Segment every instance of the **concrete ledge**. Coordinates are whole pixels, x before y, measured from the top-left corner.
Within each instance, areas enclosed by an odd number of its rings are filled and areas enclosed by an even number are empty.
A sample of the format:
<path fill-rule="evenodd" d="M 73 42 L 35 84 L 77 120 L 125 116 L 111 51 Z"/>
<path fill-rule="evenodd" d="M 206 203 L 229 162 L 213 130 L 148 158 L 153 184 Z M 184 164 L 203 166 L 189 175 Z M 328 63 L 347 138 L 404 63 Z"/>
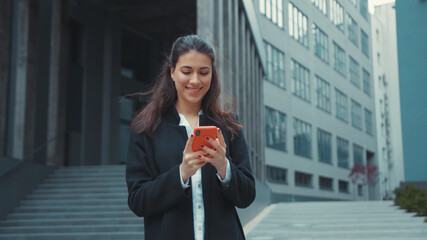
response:
<path fill-rule="evenodd" d="M 271 191 L 269 187 L 265 184 L 261 182 L 256 179 L 256 197 L 254 201 L 248 208 L 244 209 L 237 209 L 238 214 L 242 224 L 242 226 L 244 226 L 257 216 L 260 212 L 268 206 L 270 205 L 271 201 Z"/>
<path fill-rule="evenodd" d="M 21 200 L 34 189 L 36 188 L 38 184 L 42 182 L 44 178 L 48 176 L 51 172 L 56 168 L 27 162 L 23 162 L 18 165 L 0 177 L 0 192 L 3 193 L 0 199 L 0 219 L 5 219 L 7 215 L 12 212 L 14 207 L 18 206 Z M 1 163 L 1 170 L 8 166 L 12 166 L 16 163 L 17 159 L 3 158 L 0 159 Z"/>
<path fill-rule="evenodd" d="M 298 195 L 286 194 L 276 194 L 272 193 L 271 200 L 272 203 L 289 202 L 298 202 L 317 201 L 347 201 L 349 200 L 344 200 L 332 198 L 327 198 L 315 197 Z"/>
<path fill-rule="evenodd" d="M 409 182 L 401 182 L 400 184 L 400 188 L 402 188 L 406 186 L 407 185 L 412 184 L 416 186 L 418 188 L 427 189 L 427 181 L 413 181 Z"/>

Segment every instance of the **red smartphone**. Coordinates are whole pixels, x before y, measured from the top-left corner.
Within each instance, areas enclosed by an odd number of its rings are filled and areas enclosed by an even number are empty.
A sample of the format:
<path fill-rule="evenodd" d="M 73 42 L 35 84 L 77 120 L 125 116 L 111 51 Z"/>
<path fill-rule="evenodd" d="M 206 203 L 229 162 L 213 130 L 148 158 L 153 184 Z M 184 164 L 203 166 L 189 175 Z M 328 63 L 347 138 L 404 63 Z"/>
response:
<path fill-rule="evenodd" d="M 208 141 L 204 138 L 208 137 L 215 140 L 217 135 L 218 130 L 216 126 L 203 126 L 199 127 L 194 128 L 194 140 L 192 146 L 192 151 L 195 152 L 202 150 L 201 146 L 200 145 L 202 144 L 208 147 L 213 148 L 213 146 L 207 142 Z"/>

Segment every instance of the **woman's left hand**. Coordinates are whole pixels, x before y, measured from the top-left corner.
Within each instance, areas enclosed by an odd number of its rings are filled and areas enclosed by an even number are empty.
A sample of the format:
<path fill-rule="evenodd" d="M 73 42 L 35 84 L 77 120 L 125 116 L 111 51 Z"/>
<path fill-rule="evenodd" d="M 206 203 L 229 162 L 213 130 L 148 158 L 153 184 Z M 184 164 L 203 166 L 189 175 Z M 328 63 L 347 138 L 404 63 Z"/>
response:
<path fill-rule="evenodd" d="M 208 143 L 212 145 L 212 148 L 209 147 L 204 145 L 201 145 L 202 151 L 206 153 L 203 157 L 202 155 L 202 160 L 206 161 L 213 165 L 216 169 L 221 178 L 221 179 L 225 179 L 226 174 L 227 162 L 228 161 L 226 157 L 226 144 L 224 140 L 224 138 L 220 129 L 218 127 L 217 139 L 213 139 L 208 137 L 205 139 Z"/>

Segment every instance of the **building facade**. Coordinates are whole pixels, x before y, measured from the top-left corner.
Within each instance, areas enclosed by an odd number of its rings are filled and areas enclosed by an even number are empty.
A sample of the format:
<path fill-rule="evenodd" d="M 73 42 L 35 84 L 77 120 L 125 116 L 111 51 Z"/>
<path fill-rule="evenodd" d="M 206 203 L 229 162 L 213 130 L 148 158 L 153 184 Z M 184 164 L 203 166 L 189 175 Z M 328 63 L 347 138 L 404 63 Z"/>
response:
<path fill-rule="evenodd" d="M 210 40 L 216 48 L 224 98 L 229 95 L 230 102 L 244 127 L 253 172 L 257 180 L 257 192 L 269 191 L 265 185 L 264 130 L 258 126 L 264 126 L 264 115 L 263 88 L 266 65 L 264 48 L 253 2 L 249 0 L 187 0 L 183 1 L 165 0 L 155 1 L 109 0 L 5 0 L 0 2 L 0 111 L 0 177 L 5 174 L 13 174 L 14 166 L 35 163 L 47 167 L 124 164 L 126 160 L 130 122 L 135 114 L 144 105 L 144 99 L 129 97 L 131 93 L 147 91 L 152 85 L 157 72 L 176 37 L 188 34 L 198 34 Z M 261 196 L 261 203 L 254 204 L 255 214 L 269 203 L 269 198 Z M 3 193 L 17 186 L 8 186 Z M 227 101 L 222 102 L 227 108 Z"/>
<path fill-rule="evenodd" d="M 427 169 L 427 137 L 425 133 L 427 132 L 427 125 L 425 121 L 427 117 L 427 108 L 423 106 L 427 99 L 425 92 L 427 88 L 427 73 L 426 62 L 427 50 L 426 46 L 427 38 L 427 31 L 424 29 L 427 24 L 427 1 L 423 0 L 413 0 L 409 1 L 401 0 L 397 0 L 395 8 L 396 12 L 397 36 L 399 68 L 400 95 L 401 101 L 402 131 L 405 165 L 405 181 L 427 181 L 427 176 L 425 169 Z"/>
<path fill-rule="evenodd" d="M 379 168 L 379 173 L 380 193 L 382 199 L 389 199 L 394 196 L 393 192 L 395 188 L 399 187 L 400 182 L 404 181 L 404 165 L 402 139 L 402 134 L 400 104 L 399 79 L 397 49 L 396 22 L 396 15 L 394 3 L 375 6 L 374 13 L 372 16 L 372 40 L 374 75 L 375 102 L 376 108 L 376 116 L 377 140 L 378 148 L 377 152 Z"/>
<path fill-rule="evenodd" d="M 282 0 L 254 0 L 267 56 L 267 75 L 264 82 L 265 110 L 265 123 L 267 179 L 272 192 L 272 201 L 337 200 L 356 200 L 379 199 L 379 187 L 375 179 L 368 181 L 361 176 L 357 179 L 348 177 L 354 166 L 378 166 L 375 118 L 375 95 L 373 83 L 371 22 L 367 0 L 318 0 L 304 1 Z"/>

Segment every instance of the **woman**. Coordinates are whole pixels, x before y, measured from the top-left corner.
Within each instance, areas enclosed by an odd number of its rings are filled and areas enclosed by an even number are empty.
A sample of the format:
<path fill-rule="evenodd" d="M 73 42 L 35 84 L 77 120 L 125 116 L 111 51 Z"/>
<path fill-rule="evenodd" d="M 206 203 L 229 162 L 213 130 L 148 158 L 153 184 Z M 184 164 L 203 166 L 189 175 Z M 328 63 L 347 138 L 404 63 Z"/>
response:
<path fill-rule="evenodd" d="M 169 58 L 164 64 L 154 87 L 151 91 L 148 105 L 132 120 L 126 174 L 128 190 L 128 205 L 136 215 L 144 217 L 145 239 L 222 239 L 244 239 L 244 233 L 235 207 L 244 208 L 249 206 L 255 198 L 255 183 L 251 171 L 247 147 L 241 126 L 233 115 L 220 109 L 219 99 L 220 93 L 220 85 L 215 64 L 215 53 L 213 48 L 207 41 L 196 35 L 189 35 L 177 39 L 173 44 Z M 213 148 L 201 145 L 202 151 L 192 152 L 193 129 L 198 126 L 216 126 L 218 130 L 217 139 L 207 139 Z"/>

